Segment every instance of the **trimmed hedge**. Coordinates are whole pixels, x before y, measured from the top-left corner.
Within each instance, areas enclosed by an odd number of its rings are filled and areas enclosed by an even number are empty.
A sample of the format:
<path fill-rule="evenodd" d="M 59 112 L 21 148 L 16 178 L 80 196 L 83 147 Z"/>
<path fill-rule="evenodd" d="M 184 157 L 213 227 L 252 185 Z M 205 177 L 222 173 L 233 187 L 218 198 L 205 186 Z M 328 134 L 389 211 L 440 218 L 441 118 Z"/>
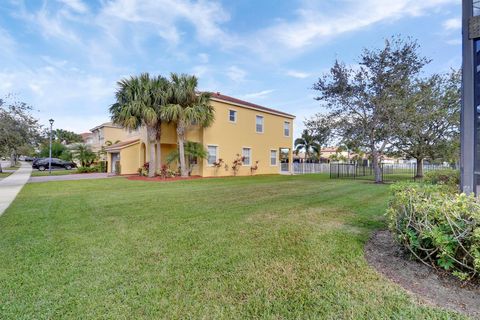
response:
<path fill-rule="evenodd" d="M 452 169 L 441 169 L 443 170 L 438 170 L 426 172 L 424 178 L 424 183 L 433 184 L 443 185 L 447 186 L 450 191 L 455 192 L 459 192 L 460 178 L 460 171 Z"/>
<path fill-rule="evenodd" d="M 480 201 L 473 196 L 452 193 L 448 185 L 436 185 L 405 183 L 392 186 L 393 197 L 387 210 L 387 215 L 390 229 L 394 234 L 396 238 L 416 259 L 430 266 L 443 268 L 463 280 L 471 279 L 478 276 L 480 269 Z"/>

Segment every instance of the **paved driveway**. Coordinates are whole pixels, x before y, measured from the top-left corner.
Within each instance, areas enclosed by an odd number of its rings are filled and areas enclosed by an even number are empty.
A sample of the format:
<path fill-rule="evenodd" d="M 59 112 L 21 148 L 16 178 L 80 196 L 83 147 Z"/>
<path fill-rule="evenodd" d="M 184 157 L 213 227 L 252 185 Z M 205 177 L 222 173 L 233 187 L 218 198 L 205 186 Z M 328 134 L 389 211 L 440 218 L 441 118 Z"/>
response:
<path fill-rule="evenodd" d="M 86 173 L 82 174 L 74 174 L 53 176 L 42 176 L 30 177 L 29 181 L 27 182 L 32 183 L 40 182 L 57 181 L 68 181 L 75 180 L 94 179 L 107 178 L 110 176 L 106 173 Z"/>

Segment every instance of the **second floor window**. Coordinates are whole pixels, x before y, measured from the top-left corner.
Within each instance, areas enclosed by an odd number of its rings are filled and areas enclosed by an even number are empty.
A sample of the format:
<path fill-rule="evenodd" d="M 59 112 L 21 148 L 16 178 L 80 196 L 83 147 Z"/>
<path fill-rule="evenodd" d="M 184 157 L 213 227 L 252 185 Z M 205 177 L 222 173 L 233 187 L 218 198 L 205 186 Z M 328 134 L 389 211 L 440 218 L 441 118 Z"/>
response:
<path fill-rule="evenodd" d="M 290 122 L 285 121 L 284 124 L 284 135 L 287 137 L 291 136 L 290 135 Z"/>
<path fill-rule="evenodd" d="M 234 124 L 237 120 L 237 111 L 233 110 L 229 110 L 229 120 L 230 122 L 234 122 Z"/>
<path fill-rule="evenodd" d="M 259 133 L 263 133 L 264 131 L 264 120 L 263 116 L 256 116 L 256 132 Z"/>

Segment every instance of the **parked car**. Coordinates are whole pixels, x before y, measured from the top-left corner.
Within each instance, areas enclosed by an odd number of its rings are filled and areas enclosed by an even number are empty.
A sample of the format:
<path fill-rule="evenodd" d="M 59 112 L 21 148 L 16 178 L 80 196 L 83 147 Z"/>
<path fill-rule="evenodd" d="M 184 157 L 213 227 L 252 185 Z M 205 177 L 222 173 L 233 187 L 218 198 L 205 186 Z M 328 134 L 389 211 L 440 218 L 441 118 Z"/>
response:
<path fill-rule="evenodd" d="M 68 170 L 72 170 L 70 169 L 75 168 L 78 166 L 73 162 L 66 161 L 56 158 L 51 158 L 51 165 L 52 169 L 57 169 L 62 168 Z M 33 162 L 32 167 L 32 168 L 37 169 L 40 171 L 44 171 L 48 169 L 49 167 L 49 158 L 43 158 Z"/>
<path fill-rule="evenodd" d="M 45 159 L 46 158 L 35 158 L 37 157 L 33 158 L 32 163 L 32 168 L 34 166 L 37 161 Z"/>
<path fill-rule="evenodd" d="M 35 158 L 28 156 L 26 156 L 25 159 L 25 161 L 29 162 L 33 162 L 31 161 L 35 160 Z"/>

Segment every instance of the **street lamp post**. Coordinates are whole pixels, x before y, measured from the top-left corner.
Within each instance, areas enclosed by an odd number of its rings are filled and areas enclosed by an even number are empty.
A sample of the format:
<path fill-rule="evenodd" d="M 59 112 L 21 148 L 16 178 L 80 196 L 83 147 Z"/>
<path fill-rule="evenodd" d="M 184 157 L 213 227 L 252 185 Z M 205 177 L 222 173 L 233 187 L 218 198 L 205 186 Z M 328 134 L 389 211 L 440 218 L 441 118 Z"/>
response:
<path fill-rule="evenodd" d="M 51 174 L 51 167 L 52 149 L 52 131 L 54 120 L 52 119 L 49 120 L 50 126 L 50 131 L 49 148 L 49 174 Z"/>

